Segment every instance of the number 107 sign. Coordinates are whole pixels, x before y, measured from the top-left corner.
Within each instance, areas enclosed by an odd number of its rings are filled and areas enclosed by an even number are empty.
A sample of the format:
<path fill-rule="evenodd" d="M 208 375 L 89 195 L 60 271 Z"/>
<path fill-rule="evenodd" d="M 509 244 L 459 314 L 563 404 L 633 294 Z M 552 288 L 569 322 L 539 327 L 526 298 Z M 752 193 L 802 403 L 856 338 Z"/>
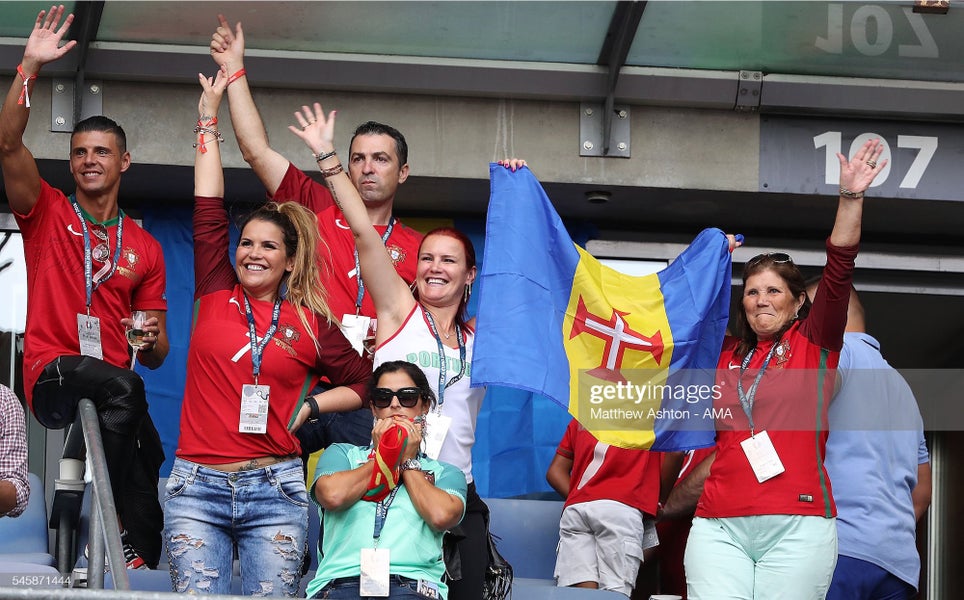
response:
<path fill-rule="evenodd" d="M 964 127 L 949 124 L 818 119 L 785 117 L 762 117 L 760 133 L 760 191 L 786 193 L 835 195 L 839 180 L 839 161 L 837 153 L 850 157 L 868 140 L 879 139 L 884 147 L 880 160 L 887 159 L 888 163 L 872 184 L 877 196 L 945 200 L 964 200 Z"/>

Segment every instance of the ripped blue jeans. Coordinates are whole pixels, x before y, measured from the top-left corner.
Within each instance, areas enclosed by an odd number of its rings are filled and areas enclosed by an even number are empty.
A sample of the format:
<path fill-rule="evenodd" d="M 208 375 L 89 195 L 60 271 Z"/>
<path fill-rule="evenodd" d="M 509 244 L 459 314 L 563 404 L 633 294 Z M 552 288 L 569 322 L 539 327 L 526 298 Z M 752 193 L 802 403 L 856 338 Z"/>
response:
<path fill-rule="evenodd" d="M 236 546 L 240 565 L 242 595 L 296 597 L 300 587 L 302 561 L 307 537 L 308 501 L 301 460 L 297 458 L 255 470 L 228 473 L 206 468 L 179 458 L 174 463 L 166 488 L 164 539 L 167 545 L 173 591 L 183 593 L 230 594 L 234 551 Z"/>

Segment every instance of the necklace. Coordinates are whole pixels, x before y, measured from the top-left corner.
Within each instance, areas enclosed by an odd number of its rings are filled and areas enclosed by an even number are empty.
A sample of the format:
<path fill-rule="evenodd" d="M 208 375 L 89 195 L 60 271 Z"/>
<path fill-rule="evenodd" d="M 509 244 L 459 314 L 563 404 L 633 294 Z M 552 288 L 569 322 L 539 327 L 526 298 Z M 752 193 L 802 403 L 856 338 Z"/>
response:
<path fill-rule="evenodd" d="M 453 331 L 449 333 L 446 333 L 436 326 L 436 331 L 443 337 L 447 340 L 451 338 L 454 332 L 455 327 L 453 323 Z M 425 307 L 425 311 L 431 315 L 433 321 L 437 321 L 438 317 L 434 315 L 431 311 L 426 308 Z"/>

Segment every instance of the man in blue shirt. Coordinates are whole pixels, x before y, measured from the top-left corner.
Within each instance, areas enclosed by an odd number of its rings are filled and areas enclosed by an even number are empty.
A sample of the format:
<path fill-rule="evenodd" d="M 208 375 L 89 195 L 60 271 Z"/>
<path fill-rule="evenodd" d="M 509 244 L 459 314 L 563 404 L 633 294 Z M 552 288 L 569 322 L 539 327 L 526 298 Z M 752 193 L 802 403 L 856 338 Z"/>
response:
<path fill-rule="evenodd" d="M 827 600 L 905 600 L 916 596 L 920 573 L 920 559 L 916 545 L 916 524 L 931 502 L 931 472 L 920 412 L 910 387 L 881 355 L 879 342 L 865 332 L 864 311 L 855 291 L 851 290 L 847 327 L 838 368 L 838 390 L 829 409 L 830 432 L 825 461 L 838 511 L 838 559 Z M 816 288 L 814 283 L 807 289 L 811 297 Z"/>

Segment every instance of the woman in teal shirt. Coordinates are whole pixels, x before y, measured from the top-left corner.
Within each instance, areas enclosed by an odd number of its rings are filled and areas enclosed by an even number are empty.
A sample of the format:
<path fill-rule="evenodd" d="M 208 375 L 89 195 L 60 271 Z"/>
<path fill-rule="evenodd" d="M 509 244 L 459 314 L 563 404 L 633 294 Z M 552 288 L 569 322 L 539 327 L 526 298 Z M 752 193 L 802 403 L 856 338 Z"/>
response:
<path fill-rule="evenodd" d="M 460 522 L 464 513 L 467 485 L 462 471 L 450 464 L 430 459 L 421 452 L 424 418 L 435 402 L 435 396 L 422 371 L 415 365 L 400 360 L 382 364 L 374 373 L 367 392 L 375 419 L 371 446 L 364 447 L 335 443 L 324 452 L 318 462 L 310 496 L 322 507 L 323 541 L 317 574 L 307 587 L 307 597 L 328 599 L 377 597 L 402 598 L 447 598 L 448 588 L 442 580 L 445 569 L 442 554 L 442 533 Z M 379 502 L 367 500 L 373 477 L 380 465 L 376 457 L 379 446 L 399 437 L 399 427 L 404 431 L 405 444 L 398 458 L 398 485 Z"/>

